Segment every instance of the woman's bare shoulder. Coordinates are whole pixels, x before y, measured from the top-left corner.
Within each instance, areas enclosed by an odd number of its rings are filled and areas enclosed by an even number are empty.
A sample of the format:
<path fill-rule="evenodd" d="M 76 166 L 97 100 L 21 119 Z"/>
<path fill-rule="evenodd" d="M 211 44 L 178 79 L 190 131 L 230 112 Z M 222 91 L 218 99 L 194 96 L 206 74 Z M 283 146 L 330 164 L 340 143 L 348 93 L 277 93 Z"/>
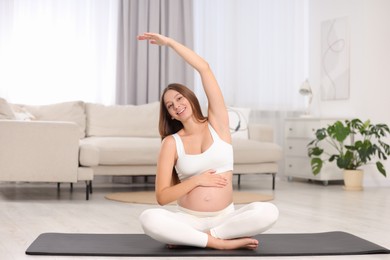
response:
<path fill-rule="evenodd" d="M 166 136 L 162 141 L 162 147 L 173 147 L 171 146 L 175 147 L 176 143 L 175 139 L 174 139 L 173 135 L 168 135 L 170 136 Z"/>
<path fill-rule="evenodd" d="M 176 143 L 176 142 L 173 136 L 171 135 L 169 135 L 162 140 L 160 151 L 160 159 L 167 160 L 170 158 L 177 158 Z"/>

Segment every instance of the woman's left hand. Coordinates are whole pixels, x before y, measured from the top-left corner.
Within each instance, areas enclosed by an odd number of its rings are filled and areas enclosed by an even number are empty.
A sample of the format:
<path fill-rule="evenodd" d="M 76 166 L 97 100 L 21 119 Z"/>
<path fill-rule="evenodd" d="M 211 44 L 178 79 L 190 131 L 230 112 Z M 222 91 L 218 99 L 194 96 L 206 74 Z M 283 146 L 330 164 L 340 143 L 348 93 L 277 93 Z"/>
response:
<path fill-rule="evenodd" d="M 137 39 L 140 40 L 149 40 L 150 43 L 162 46 L 163 45 L 167 45 L 168 43 L 169 38 L 159 34 L 155 33 L 145 33 L 142 35 L 137 36 Z"/>

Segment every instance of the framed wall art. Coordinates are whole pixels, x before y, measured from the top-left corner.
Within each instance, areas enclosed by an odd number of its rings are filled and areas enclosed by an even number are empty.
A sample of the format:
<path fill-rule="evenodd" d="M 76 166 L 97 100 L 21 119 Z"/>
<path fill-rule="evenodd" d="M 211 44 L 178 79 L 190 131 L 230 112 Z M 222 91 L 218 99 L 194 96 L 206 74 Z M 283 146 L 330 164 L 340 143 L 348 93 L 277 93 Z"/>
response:
<path fill-rule="evenodd" d="M 350 60 L 349 56 L 350 48 L 349 33 L 348 18 L 346 17 L 328 20 L 321 23 L 321 100 L 332 100 L 349 99 L 350 72 Z"/>

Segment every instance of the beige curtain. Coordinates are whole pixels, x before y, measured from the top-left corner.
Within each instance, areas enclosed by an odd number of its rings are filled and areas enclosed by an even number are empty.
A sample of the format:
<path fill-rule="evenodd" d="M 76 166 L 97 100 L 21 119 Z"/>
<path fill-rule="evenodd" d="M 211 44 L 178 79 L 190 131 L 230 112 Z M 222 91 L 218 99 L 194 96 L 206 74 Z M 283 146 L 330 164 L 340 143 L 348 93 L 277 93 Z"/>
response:
<path fill-rule="evenodd" d="M 193 47 L 192 4 L 192 0 L 120 0 L 119 9 L 117 67 L 116 94 L 116 103 L 121 105 L 126 104 L 132 104 L 134 105 L 143 104 L 159 100 L 161 92 L 169 83 L 176 82 L 184 84 L 193 90 L 193 69 L 184 62 L 178 55 L 168 48 L 149 44 L 143 41 L 140 42 L 136 40 L 136 36 L 146 31 L 159 33 L 173 38 L 191 48 Z"/>

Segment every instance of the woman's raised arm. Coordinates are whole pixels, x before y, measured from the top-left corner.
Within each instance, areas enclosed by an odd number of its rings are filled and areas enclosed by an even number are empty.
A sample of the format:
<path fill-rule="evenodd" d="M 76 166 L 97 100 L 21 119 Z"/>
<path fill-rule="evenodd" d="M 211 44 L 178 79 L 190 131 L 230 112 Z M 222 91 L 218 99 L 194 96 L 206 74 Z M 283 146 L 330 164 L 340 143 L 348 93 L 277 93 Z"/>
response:
<path fill-rule="evenodd" d="M 172 39 L 162 35 L 154 33 L 145 33 L 137 37 L 140 40 L 149 40 L 150 44 L 155 44 L 161 46 L 167 46 L 171 48 L 196 70 L 197 70 L 201 78 L 202 84 L 208 100 L 208 117 L 210 122 L 217 131 L 224 136 L 228 136 L 229 130 L 228 115 L 223 96 L 217 81 L 208 63 L 194 51 Z"/>

